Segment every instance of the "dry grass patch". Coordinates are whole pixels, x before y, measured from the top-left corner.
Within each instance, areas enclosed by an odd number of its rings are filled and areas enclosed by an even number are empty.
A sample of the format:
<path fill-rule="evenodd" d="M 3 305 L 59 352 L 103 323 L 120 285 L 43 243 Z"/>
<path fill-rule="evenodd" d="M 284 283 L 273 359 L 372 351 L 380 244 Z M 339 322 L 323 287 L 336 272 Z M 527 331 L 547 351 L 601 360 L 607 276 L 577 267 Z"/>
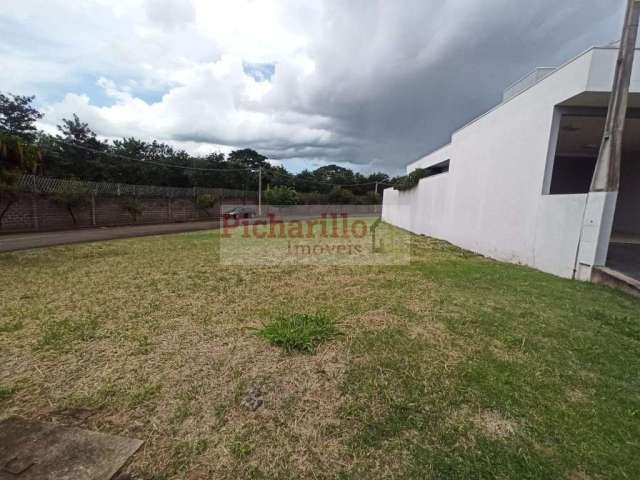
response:
<path fill-rule="evenodd" d="M 493 439 L 505 439 L 513 435 L 516 431 L 515 425 L 512 421 L 508 420 L 498 413 L 494 411 L 482 411 L 473 417 L 472 421 L 481 431 Z"/>
<path fill-rule="evenodd" d="M 0 307 L 0 417 L 16 414 L 139 438 L 145 442 L 128 469 L 135 479 L 154 480 L 269 478 L 563 478 L 578 467 L 595 479 L 605 473 L 612 478 L 636 477 L 640 470 L 627 439 L 640 437 L 635 412 L 640 411 L 634 373 L 640 369 L 636 329 L 628 323 L 638 312 L 638 302 L 605 289 L 563 281 L 527 269 L 492 262 L 434 240 L 413 237 L 413 262 L 404 266 L 223 267 L 218 263 L 215 233 L 207 232 L 51 248 L 0 255 L 0 269 L 6 284 L 20 287 L 5 290 Z M 289 355 L 253 334 L 268 319 L 293 317 L 300 312 L 325 312 L 342 333 L 304 355 Z M 590 402 L 567 402 L 569 384 L 593 394 Z M 253 387 L 263 403 L 255 410 L 243 407 L 243 401 Z M 451 415 L 468 406 L 465 415 Z"/>

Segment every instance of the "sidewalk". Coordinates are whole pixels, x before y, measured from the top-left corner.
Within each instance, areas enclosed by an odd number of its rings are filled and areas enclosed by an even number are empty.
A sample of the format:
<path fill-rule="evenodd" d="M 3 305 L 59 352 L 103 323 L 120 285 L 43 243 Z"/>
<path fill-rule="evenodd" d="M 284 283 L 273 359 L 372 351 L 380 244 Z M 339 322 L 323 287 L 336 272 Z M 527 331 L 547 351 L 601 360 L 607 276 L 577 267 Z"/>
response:
<path fill-rule="evenodd" d="M 8 234 L 0 235 L 0 252 L 4 252 L 59 245 L 100 241 L 154 235 L 168 234 L 213 229 L 219 228 L 219 220 L 208 221 L 147 225 L 96 228 L 69 230 L 53 232 L 43 232 Z"/>

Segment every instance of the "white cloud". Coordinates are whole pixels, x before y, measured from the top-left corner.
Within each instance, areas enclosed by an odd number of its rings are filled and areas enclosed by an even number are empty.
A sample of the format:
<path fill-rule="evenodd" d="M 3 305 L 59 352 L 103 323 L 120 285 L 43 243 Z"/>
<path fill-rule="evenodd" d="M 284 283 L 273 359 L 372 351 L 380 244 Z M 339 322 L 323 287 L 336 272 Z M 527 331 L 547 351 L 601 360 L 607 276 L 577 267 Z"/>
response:
<path fill-rule="evenodd" d="M 38 94 L 49 128 L 75 112 L 104 137 L 135 136 L 178 143 L 193 152 L 246 147 L 255 147 L 286 166 L 321 165 L 332 162 L 391 171 L 446 139 L 449 131 L 496 102 L 502 87 L 539 64 L 558 63 L 585 47 L 617 38 L 623 5 L 612 8 L 601 0 L 567 3 L 560 8 L 551 0 L 525 4 L 511 0 L 347 0 L 86 0 L 78 3 L 65 0 L 5 0 L 0 15 L 0 69 L 11 74 L 0 76 L 0 89 L 25 94 Z M 274 75 L 259 82 L 243 70 L 246 64 L 275 64 Z"/>
<path fill-rule="evenodd" d="M 190 0 L 146 0 L 145 9 L 147 15 L 149 19 L 165 28 L 173 29 L 194 22 L 196 18 L 196 12 Z"/>

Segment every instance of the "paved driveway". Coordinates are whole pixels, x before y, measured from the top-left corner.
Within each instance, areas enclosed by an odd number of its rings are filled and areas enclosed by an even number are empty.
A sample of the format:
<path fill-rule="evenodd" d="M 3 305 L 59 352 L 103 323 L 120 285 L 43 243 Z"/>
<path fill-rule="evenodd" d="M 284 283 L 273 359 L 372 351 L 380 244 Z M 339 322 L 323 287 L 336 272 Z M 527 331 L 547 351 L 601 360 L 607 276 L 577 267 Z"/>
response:
<path fill-rule="evenodd" d="M 11 234 L 0 235 L 0 252 L 20 250 L 58 245 L 89 242 L 145 236 L 215 229 L 219 227 L 219 221 L 210 221 L 191 222 L 153 225 L 143 225 L 81 229 L 52 232 L 46 232 Z"/>

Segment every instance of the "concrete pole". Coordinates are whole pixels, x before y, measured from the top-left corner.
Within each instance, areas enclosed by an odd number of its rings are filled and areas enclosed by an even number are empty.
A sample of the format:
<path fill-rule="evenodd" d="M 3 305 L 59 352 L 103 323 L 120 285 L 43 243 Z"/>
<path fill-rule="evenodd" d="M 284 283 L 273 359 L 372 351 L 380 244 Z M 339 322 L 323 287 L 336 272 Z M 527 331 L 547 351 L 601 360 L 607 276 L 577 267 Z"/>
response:
<path fill-rule="evenodd" d="M 263 168 L 259 167 L 259 175 L 258 196 L 258 216 L 262 216 L 262 169 Z"/>
<path fill-rule="evenodd" d="M 627 8 L 613 86 L 610 99 L 604 134 L 586 206 L 578 254 L 576 270 L 577 278 L 590 282 L 593 268 L 604 266 L 606 262 L 613 225 L 619 189 L 623 138 L 628 102 L 628 98 L 640 17 L 640 0 L 628 0 Z"/>

